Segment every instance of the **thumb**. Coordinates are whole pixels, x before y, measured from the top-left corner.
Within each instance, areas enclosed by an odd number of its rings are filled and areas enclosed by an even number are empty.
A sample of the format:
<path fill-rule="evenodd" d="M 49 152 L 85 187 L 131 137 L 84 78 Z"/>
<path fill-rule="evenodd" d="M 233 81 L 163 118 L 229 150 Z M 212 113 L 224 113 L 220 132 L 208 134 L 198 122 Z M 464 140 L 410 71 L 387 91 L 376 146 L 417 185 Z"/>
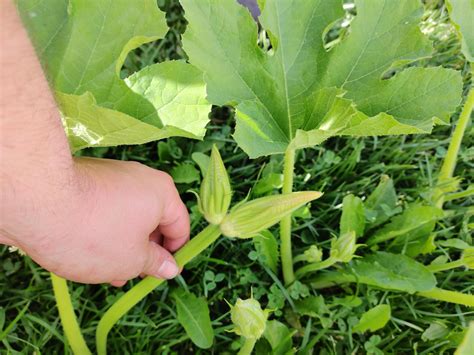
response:
<path fill-rule="evenodd" d="M 158 278 L 167 279 L 173 278 L 179 274 L 179 269 L 172 255 L 165 249 L 156 243 L 150 240 L 149 245 L 147 258 L 143 272 L 148 275 Z"/>

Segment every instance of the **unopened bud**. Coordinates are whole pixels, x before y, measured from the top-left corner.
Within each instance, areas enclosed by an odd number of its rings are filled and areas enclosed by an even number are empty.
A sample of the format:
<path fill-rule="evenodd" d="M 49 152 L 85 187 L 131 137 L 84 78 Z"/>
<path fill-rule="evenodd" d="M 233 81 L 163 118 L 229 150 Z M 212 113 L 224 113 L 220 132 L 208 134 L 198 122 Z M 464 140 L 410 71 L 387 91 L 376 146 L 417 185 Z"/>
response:
<path fill-rule="evenodd" d="M 344 234 L 338 238 L 332 241 L 331 246 L 330 257 L 339 262 L 344 262 L 346 263 L 352 260 L 357 249 L 360 245 L 356 243 L 356 236 L 354 231 L 351 231 Z"/>
<path fill-rule="evenodd" d="M 249 238 L 279 222 L 283 218 L 305 204 L 320 197 L 323 193 L 312 191 L 305 192 L 296 192 L 289 194 L 267 196 L 237 205 L 221 222 L 220 226 L 222 234 L 228 237 Z"/>
<path fill-rule="evenodd" d="M 249 339 L 259 339 L 264 333 L 268 316 L 270 312 L 269 310 L 262 310 L 259 302 L 252 298 L 245 300 L 239 298 L 234 306 L 231 306 L 231 317 L 232 321 L 235 326 L 234 331 L 239 335 Z"/>
<path fill-rule="evenodd" d="M 218 150 L 214 144 L 208 168 L 201 185 L 199 207 L 205 218 L 209 223 L 217 225 L 220 224 L 225 215 L 226 215 L 230 205 L 232 193 L 229 180 L 228 175 Z"/>
<path fill-rule="evenodd" d="M 321 261 L 323 253 L 322 250 L 315 245 L 313 245 L 309 247 L 304 253 L 305 260 L 310 263 L 316 263 Z"/>

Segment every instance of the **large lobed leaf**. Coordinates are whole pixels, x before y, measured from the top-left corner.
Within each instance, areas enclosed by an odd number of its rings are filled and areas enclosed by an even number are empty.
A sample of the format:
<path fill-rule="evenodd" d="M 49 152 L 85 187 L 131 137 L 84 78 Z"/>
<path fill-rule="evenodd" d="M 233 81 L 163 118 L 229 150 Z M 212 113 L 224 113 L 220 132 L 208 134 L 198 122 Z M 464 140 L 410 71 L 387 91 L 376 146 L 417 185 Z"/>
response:
<path fill-rule="evenodd" d="M 413 67 L 402 71 L 390 79 L 383 80 L 383 76 L 391 67 L 431 55 L 431 45 L 420 31 L 418 25 L 422 11 L 421 3 L 415 0 L 356 0 L 357 16 L 352 22 L 349 35 L 330 51 L 325 51 L 323 39 L 327 28 L 343 14 L 341 0 L 260 0 L 261 13 L 259 21 L 270 37 L 273 49 L 264 52 L 257 44 L 258 29 L 249 12 L 233 0 L 182 0 L 189 26 L 183 38 L 184 48 L 192 63 L 204 72 L 209 101 L 217 105 L 231 104 L 236 106 L 237 125 L 234 139 L 252 157 L 284 152 L 289 147 L 296 149 L 319 144 L 331 136 L 343 135 L 360 136 L 421 133 L 430 132 L 434 124 L 446 122 L 461 100 L 461 78 L 458 72 L 442 68 L 425 68 Z"/>
<path fill-rule="evenodd" d="M 17 0 L 18 7 L 42 62 L 51 85 L 55 91 L 64 119 L 73 150 L 91 146 L 107 146 L 123 144 L 136 144 L 176 135 L 197 138 L 203 137 L 210 106 L 205 99 L 205 85 L 200 71 L 190 65 L 178 61 L 156 64 L 146 68 L 124 81 L 120 77 L 120 71 L 128 52 L 143 44 L 163 37 L 168 29 L 163 12 L 159 12 L 155 0 Z"/>

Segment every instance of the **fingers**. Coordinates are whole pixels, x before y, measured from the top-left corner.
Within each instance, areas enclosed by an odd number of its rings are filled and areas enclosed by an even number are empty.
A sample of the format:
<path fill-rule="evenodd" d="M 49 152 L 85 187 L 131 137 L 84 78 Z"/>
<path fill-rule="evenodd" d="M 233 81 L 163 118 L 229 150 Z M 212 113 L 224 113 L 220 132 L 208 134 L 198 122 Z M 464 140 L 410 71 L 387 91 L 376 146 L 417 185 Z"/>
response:
<path fill-rule="evenodd" d="M 159 245 L 152 241 L 149 242 L 148 256 L 146 262 L 145 267 L 143 271 L 145 274 L 153 276 L 157 278 L 170 279 L 178 275 L 179 273 L 179 269 L 172 255 L 165 249 Z"/>
<path fill-rule="evenodd" d="M 149 239 L 149 240 L 154 242 L 160 245 L 164 244 L 163 243 L 163 237 L 161 234 L 161 233 L 158 228 L 150 234 Z"/>
<path fill-rule="evenodd" d="M 189 216 L 185 205 L 181 202 L 178 207 L 174 210 L 170 208 L 167 213 L 175 218 L 172 222 L 166 223 L 162 222 L 159 226 L 159 230 L 164 237 L 163 242 L 163 246 L 168 250 L 173 252 L 177 250 L 183 246 L 189 239 L 190 229 L 190 225 Z"/>
<path fill-rule="evenodd" d="M 115 280 L 109 283 L 111 284 L 111 285 L 115 287 L 122 287 L 128 282 L 124 280 Z"/>
<path fill-rule="evenodd" d="M 159 231 L 163 237 L 163 246 L 168 250 L 173 252 L 177 250 L 189 240 L 190 228 L 190 224 L 189 215 L 186 207 L 182 201 L 171 178 L 167 178 L 167 191 L 166 198 L 163 204 L 163 213 L 158 227 Z"/>

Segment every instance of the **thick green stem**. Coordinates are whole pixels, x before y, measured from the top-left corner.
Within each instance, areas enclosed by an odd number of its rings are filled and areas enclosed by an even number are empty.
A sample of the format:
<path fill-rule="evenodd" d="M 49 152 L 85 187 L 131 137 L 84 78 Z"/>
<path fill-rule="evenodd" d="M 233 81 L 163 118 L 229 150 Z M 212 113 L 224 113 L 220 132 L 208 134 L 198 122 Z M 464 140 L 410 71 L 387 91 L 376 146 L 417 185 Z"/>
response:
<path fill-rule="evenodd" d="M 461 267 L 465 265 L 464 261 L 460 259 L 461 260 L 458 260 L 446 263 L 434 265 L 428 265 L 427 268 L 432 272 L 437 272 L 449 270 L 454 268 Z"/>
<path fill-rule="evenodd" d="M 456 166 L 457 158 L 461 144 L 466 128 L 467 128 L 474 105 L 474 90 L 471 90 L 468 95 L 452 137 L 438 177 L 438 190 L 435 196 L 435 200 L 438 207 L 443 208 L 445 191 L 443 191 L 443 185 L 448 183 L 452 177 Z"/>
<path fill-rule="evenodd" d="M 451 291 L 438 288 L 433 289 L 428 291 L 418 292 L 417 295 L 428 298 L 446 302 L 458 304 L 470 307 L 474 307 L 474 295 L 460 293 L 460 292 Z"/>
<path fill-rule="evenodd" d="M 51 274 L 51 279 L 53 287 L 53 290 L 63 329 L 68 342 L 74 354 L 83 355 L 91 354 L 91 353 L 82 335 L 77 319 L 75 315 L 68 288 L 67 281 L 64 279 L 52 273 Z"/>
<path fill-rule="evenodd" d="M 438 288 L 431 289 L 433 290 L 417 292 L 416 295 L 423 297 L 462 305 L 470 307 L 474 307 L 474 295 L 466 294 L 454 291 L 451 291 Z M 357 278 L 353 275 L 335 272 L 326 272 L 328 273 L 323 273 L 312 280 L 311 285 L 313 289 L 322 289 L 346 283 L 357 283 Z"/>
<path fill-rule="evenodd" d="M 280 248 L 281 252 L 281 257 L 283 276 L 285 285 L 291 284 L 295 279 L 293 267 L 292 247 L 291 236 L 291 215 L 288 215 L 281 220 L 280 225 L 280 234 L 281 244 Z M 282 193 L 287 194 L 291 193 L 293 189 L 293 180 L 295 157 L 295 150 L 288 149 L 285 154 L 284 159 L 283 184 Z"/>
<path fill-rule="evenodd" d="M 317 274 L 318 275 L 310 280 L 311 287 L 314 289 L 321 289 L 328 288 L 342 284 L 346 283 L 357 282 L 357 279 L 353 275 L 341 272 L 333 271 L 329 272 L 324 272 Z"/>
<path fill-rule="evenodd" d="M 101 355 L 106 354 L 107 338 L 109 332 L 119 319 L 157 287 L 166 280 L 163 280 L 148 276 L 133 287 L 127 292 L 107 310 L 99 322 L 96 333 L 97 354 Z M 202 252 L 218 238 L 221 234 L 219 227 L 214 225 L 210 225 L 193 238 L 181 249 L 174 255 L 178 266 L 183 267 L 191 260 Z"/>
<path fill-rule="evenodd" d="M 239 355 L 251 355 L 252 352 L 256 342 L 256 339 L 245 338 L 244 337 L 245 341 L 238 354 Z"/>
<path fill-rule="evenodd" d="M 299 279 L 301 278 L 308 273 L 324 269 L 329 267 L 333 265 L 338 261 L 330 257 L 320 262 L 308 264 L 298 269 L 295 274 L 296 278 Z"/>

